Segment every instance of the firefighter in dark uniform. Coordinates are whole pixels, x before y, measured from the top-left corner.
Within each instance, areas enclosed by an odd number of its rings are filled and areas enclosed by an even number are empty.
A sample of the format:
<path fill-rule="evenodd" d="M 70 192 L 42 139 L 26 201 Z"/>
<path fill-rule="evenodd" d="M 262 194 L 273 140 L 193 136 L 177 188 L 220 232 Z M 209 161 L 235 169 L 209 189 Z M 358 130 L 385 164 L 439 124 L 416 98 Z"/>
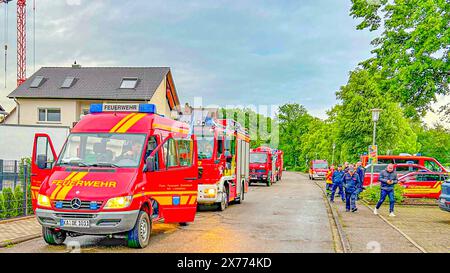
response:
<path fill-rule="evenodd" d="M 356 203 L 357 195 L 358 188 L 360 187 L 361 181 L 353 165 L 350 165 L 347 173 L 345 173 L 342 179 L 345 190 L 346 204 L 346 212 L 350 211 L 355 212 L 357 211 Z"/>
<path fill-rule="evenodd" d="M 345 197 L 343 189 L 343 177 L 345 173 L 344 172 L 342 168 L 342 165 L 338 165 L 338 169 L 333 172 L 332 179 L 333 182 L 332 187 L 330 199 L 331 202 L 334 202 L 334 198 L 337 188 L 339 188 L 339 193 L 341 197 L 343 202 L 345 202 Z"/>

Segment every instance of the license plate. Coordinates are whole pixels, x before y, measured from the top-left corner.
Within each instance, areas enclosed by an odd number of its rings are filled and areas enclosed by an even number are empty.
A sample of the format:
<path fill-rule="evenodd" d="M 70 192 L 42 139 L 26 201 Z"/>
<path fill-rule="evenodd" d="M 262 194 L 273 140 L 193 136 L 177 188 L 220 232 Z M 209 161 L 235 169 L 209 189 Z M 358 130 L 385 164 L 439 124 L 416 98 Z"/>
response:
<path fill-rule="evenodd" d="M 90 226 L 89 220 L 79 220 L 65 219 L 61 219 L 60 222 L 60 226 L 63 227 L 76 227 L 85 228 L 89 228 Z"/>

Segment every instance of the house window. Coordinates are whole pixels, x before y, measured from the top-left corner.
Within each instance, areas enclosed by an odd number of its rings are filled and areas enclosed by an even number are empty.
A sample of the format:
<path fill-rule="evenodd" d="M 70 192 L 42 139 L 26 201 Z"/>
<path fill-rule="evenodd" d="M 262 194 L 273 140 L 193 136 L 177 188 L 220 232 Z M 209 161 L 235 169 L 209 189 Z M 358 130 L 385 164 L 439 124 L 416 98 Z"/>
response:
<path fill-rule="evenodd" d="M 44 77 L 40 76 L 36 76 L 33 80 L 30 85 L 31 88 L 36 88 L 40 87 L 44 80 Z"/>
<path fill-rule="evenodd" d="M 120 88 L 123 89 L 132 89 L 136 88 L 136 87 L 138 80 L 137 78 L 123 78 L 121 84 Z"/>
<path fill-rule="evenodd" d="M 61 86 L 61 88 L 68 88 L 72 87 L 76 79 L 75 77 L 66 77 Z"/>
<path fill-rule="evenodd" d="M 60 122 L 61 120 L 61 111 L 60 109 L 50 108 L 40 108 L 38 111 L 38 120 L 41 122 Z"/>

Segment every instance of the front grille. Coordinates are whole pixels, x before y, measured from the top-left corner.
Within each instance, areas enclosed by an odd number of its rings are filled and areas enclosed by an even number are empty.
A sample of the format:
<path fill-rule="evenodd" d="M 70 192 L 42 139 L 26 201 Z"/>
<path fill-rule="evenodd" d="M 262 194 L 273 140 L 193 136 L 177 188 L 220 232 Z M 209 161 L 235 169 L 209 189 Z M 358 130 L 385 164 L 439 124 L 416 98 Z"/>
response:
<path fill-rule="evenodd" d="M 96 214 L 83 214 L 61 213 L 56 213 L 55 215 L 60 218 L 68 218 L 85 219 L 91 219 L 96 217 Z"/>
<path fill-rule="evenodd" d="M 81 205 L 79 209 L 75 209 L 78 210 L 95 210 L 100 208 L 103 203 L 103 201 L 81 201 Z M 54 207 L 61 209 L 74 210 L 71 205 L 71 200 L 58 200 L 53 202 Z M 94 207 L 95 204 L 95 209 Z"/>

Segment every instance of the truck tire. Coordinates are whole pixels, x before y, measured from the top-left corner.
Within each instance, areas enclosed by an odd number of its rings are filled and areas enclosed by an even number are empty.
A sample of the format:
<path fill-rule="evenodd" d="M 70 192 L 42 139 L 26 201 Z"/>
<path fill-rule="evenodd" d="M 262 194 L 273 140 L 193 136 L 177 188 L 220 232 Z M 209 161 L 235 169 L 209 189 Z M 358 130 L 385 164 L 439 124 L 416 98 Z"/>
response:
<path fill-rule="evenodd" d="M 241 192 L 239 198 L 236 199 L 235 203 L 237 204 L 241 204 L 244 199 L 245 192 L 244 187 L 245 183 L 242 183 L 241 186 Z"/>
<path fill-rule="evenodd" d="M 145 248 L 149 243 L 150 236 L 152 229 L 152 223 L 147 212 L 140 210 L 135 226 L 132 230 L 128 231 L 127 236 L 127 241 L 128 247 L 133 248 Z"/>
<path fill-rule="evenodd" d="M 46 243 L 50 245 L 62 245 L 64 242 L 66 238 L 66 232 L 62 231 L 62 230 L 57 232 L 53 229 L 46 227 L 42 227 L 42 232 L 43 238 Z"/>
<path fill-rule="evenodd" d="M 272 184 L 272 182 L 270 178 L 267 178 L 267 182 L 266 183 L 267 187 L 270 187 Z"/>
<path fill-rule="evenodd" d="M 218 205 L 218 209 L 219 211 L 223 211 L 227 208 L 228 204 L 228 198 L 229 200 L 228 193 L 225 187 L 224 187 L 222 191 L 222 200 Z"/>

